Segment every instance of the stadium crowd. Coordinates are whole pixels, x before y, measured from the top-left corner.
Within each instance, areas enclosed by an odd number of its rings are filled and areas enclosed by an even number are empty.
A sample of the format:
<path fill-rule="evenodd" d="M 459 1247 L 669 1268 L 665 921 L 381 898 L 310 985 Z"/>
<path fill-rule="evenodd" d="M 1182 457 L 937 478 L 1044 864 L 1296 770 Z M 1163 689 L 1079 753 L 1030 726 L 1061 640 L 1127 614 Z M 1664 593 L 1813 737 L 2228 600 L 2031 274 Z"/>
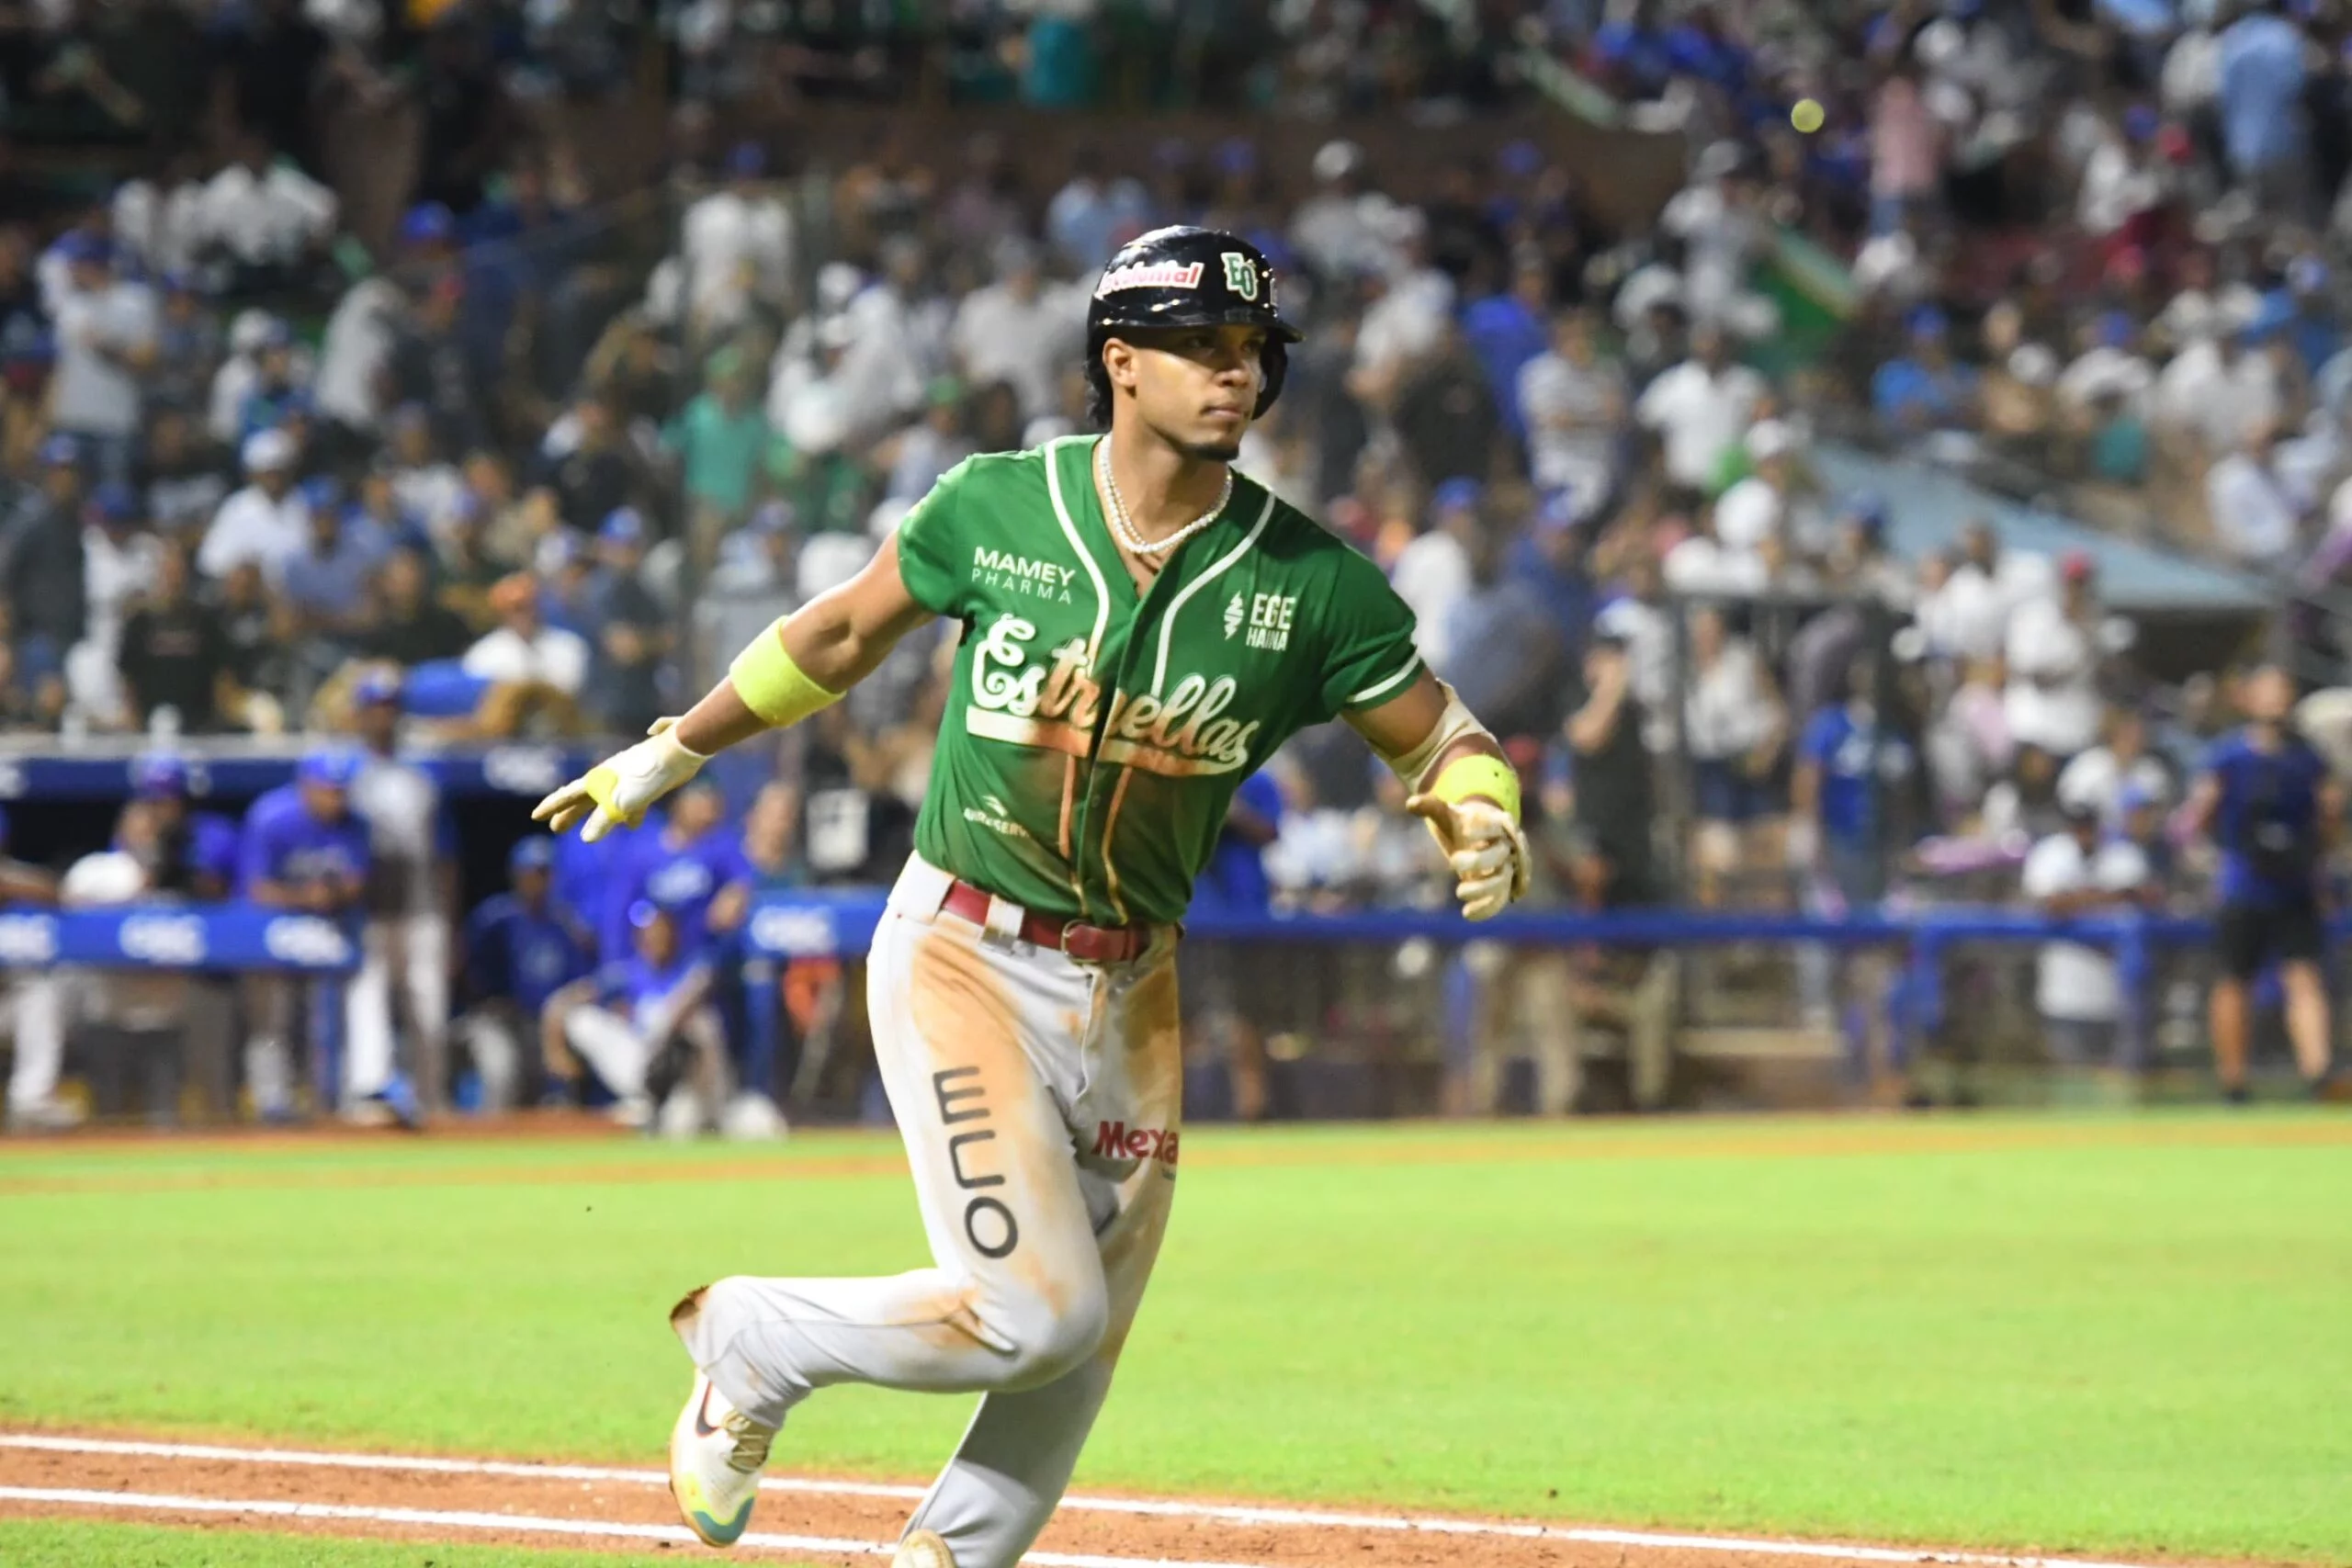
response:
<path fill-rule="evenodd" d="M 1611 233 L 1593 214 L 1589 171 L 1519 139 L 1403 194 L 1347 139 L 1280 170 L 1245 136 L 1037 168 L 984 137 L 945 160 L 885 151 L 831 171 L 787 168 L 768 142 L 680 140 L 668 254 L 640 256 L 540 101 L 619 91 L 635 35 L 603 9 L 535 6 L 519 31 L 466 8 L 388 30 L 373 10 L 274 3 L 195 28 L 215 92 L 165 95 L 103 8 L 19 29 L 7 102 L 98 113 L 164 152 L 102 199 L 0 225 L 0 355 L 12 502 L 1 541 L 0 711 L 12 728 L 80 736 L 334 733 L 398 720 L 405 743 L 635 732 L 685 696 L 684 668 L 853 572 L 933 480 L 964 456 L 1079 429 L 1085 290 L 1118 243 L 1160 222 L 1235 229 L 1273 254 L 1307 340 L 1240 465 L 1379 559 L 1419 615 L 1423 654 L 1510 745 L 1535 806 L 1540 900 L 1610 908 L 1669 900 L 1842 910 L 1911 886 L 2045 900 L 2079 892 L 2056 869 L 2077 833 L 2118 898 L 2185 898 L 2212 858 L 2164 828 L 2233 712 L 2225 682 L 2155 683 L 2087 557 L 2007 547 L 1989 516 L 1924 557 L 1889 547 L 1901 495 L 1833 492 L 1815 459 L 1833 439 L 1928 459 L 1991 483 L 2012 472 L 2109 531 L 2246 567 L 2314 604 L 2352 564 L 2352 464 L 2336 200 L 2352 152 L 2343 16 L 2327 5 L 1468 6 L 1452 33 L 1416 6 L 1249 7 L 1250 72 L 1192 74 L 1292 113 L 1525 103 L 1532 48 L 1691 148 L 1690 180 L 1647 231 Z M 459 1032 L 523 1068 L 483 1068 L 495 1094 L 599 1049 L 596 1026 L 542 1033 L 520 933 L 571 920 L 572 965 L 714 964 L 749 886 L 879 880 L 905 852 L 942 703 L 946 628 L 934 628 L 820 721 L 755 753 L 728 789 L 640 837 L 702 856 L 710 905 L 681 915 L 650 892 L 572 897 L 564 866 L 526 863 L 468 971 L 507 975 L 514 1009 Z M 707 0 L 675 13 L 676 90 L 705 119 L 787 93 L 890 96 L 943 69 L 957 93 L 1057 107 L 1164 102 L 1164 42 L 1116 6 L 969 6 L 946 31 L 763 34 L 757 9 Z M 1203 897 L 1311 908 L 1442 904 L 1437 861 L 1352 735 L 1305 736 L 1252 789 Z M 327 86 L 416 96 L 423 122 L 418 197 L 372 254 L 348 229 L 334 192 Z M 1837 330 L 1806 343 L 1787 280 L 1809 250 L 1835 258 Z M 699 1003 L 662 1022 L 707 1076 L 720 1056 Z M 647 1084 L 623 1055 L 603 1084 L 641 1116 Z M 426 986 L 407 1006 L 435 1039 L 451 1010 Z M 289 1002 L 248 1007 L 266 1046 Z M 1820 130 L 1791 128 L 1799 96 L 1822 107 Z"/>

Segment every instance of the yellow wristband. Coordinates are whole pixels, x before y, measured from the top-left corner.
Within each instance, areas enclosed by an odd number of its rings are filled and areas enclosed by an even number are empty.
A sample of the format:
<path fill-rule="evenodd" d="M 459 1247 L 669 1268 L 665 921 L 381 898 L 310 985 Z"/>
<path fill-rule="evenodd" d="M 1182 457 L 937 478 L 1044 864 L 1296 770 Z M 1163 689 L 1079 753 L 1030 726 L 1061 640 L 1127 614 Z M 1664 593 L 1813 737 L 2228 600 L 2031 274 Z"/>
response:
<path fill-rule="evenodd" d="M 1521 804 L 1520 784 L 1516 770 L 1501 759 L 1482 752 L 1457 757 L 1443 767 L 1430 785 L 1430 793 L 1454 806 L 1472 796 L 1484 796 L 1499 804 L 1515 822 L 1520 818 Z"/>
<path fill-rule="evenodd" d="M 785 648 L 780 635 L 786 620 L 779 617 L 734 660 L 729 671 L 731 684 L 748 707 L 773 728 L 795 724 L 837 701 L 840 694 L 824 689 L 802 671 Z"/>

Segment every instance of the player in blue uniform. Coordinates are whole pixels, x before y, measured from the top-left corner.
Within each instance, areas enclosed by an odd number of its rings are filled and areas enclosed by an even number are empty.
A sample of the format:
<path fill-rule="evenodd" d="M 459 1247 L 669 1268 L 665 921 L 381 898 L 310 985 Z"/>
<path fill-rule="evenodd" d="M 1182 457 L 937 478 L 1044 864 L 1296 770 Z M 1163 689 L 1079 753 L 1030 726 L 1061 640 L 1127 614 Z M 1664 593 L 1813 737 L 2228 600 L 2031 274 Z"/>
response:
<path fill-rule="evenodd" d="M 339 919 L 357 908 L 370 862 L 368 828 L 349 810 L 349 792 L 361 762 L 358 753 L 346 748 L 322 748 L 301 757 L 293 784 L 264 793 L 247 814 L 238 856 L 238 896 L 268 908 Z M 254 975 L 246 984 L 253 1033 L 245 1052 L 247 1084 L 255 1112 L 266 1120 L 286 1120 L 294 1111 L 293 1083 L 287 1043 L 299 1010 L 310 998 L 311 985 L 297 975 Z M 315 1087 L 322 1102 L 333 1093 L 334 1086 L 322 1063 Z"/>
<path fill-rule="evenodd" d="M 470 1056 L 482 1085 L 481 1110 L 493 1114 L 514 1104 L 525 1042 L 537 1042 L 542 1015 L 551 997 L 591 972 L 590 944 L 584 931 L 552 901 L 551 887 L 556 840 L 535 836 L 519 840 L 508 857 L 509 892 L 490 898 L 473 911 L 464 926 L 461 990 L 466 1009 L 456 1022 L 452 1036 Z"/>
<path fill-rule="evenodd" d="M 2246 724 L 2214 743 L 2203 760 L 2184 812 L 2191 830 L 2211 831 L 2222 851 L 2216 943 L 2222 970 L 2211 991 L 2210 1020 L 2221 1088 L 2233 1103 L 2247 1099 L 2248 985 L 2275 961 L 2286 1001 L 2286 1024 L 2301 1070 L 2313 1097 L 2325 1097 L 2330 1064 L 2331 1019 L 2323 970 L 2325 923 L 2331 904 L 2325 864 L 2344 814 L 2344 798 L 2318 752 L 2292 728 L 2293 682 L 2281 667 L 2267 664 L 2245 676 L 2238 692 Z"/>
<path fill-rule="evenodd" d="M 747 908 L 749 888 L 756 874 L 742 851 L 739 834 L 724 825 L 725 797 L 716 785 L 698 782 L 673 796 L 667 821 L 635 836 L 630 851 L 615 872 L 605 901 L 605 920 L 601 931 L 600 956 L 606 963 L 628 958 L 637 948 L 629 914 L 639 902 L 650 902 L 669 911 L 676 921 L 681 948 L 690 958 L 709 958 L 712 934 L 723 935 L 738 928 Z"/>
<path fill-rule="evenodd" d="M 650 900 L 638 900 L 626 917 L 634 939 L 632 955 L 610 979 L 600 977 L 598 1000 L 570 1009 L 561 1020 L 564 1041 L 616 1098 L 615 1119 L 626 1125 L 648 1125 L 659 1110 L 662 1131 L 685 1136 L 711 1126 L 724 1100 L 727 1067 L 724 1032 L 712 1000 L 712 973 L 709 964 L 686 950 L 681 940 L 682 920 L 675 911 Z M 665 1092 L 682 1071 L 695 1079 L 690 1091 Z"/>
<path fill-rule="evenodd" d="M 131 765 L 132 796 L 146 815 L 153 841 L 145 853 L 151 892 L 202 901 L 220 901 L 229 897 L 237 880 L 241 835 L 237 825 L 225 816 L 189 808 L 190 778 L 185 760 L 171 752 L 153 752 L 136 759 Z M 126 847 L 119 838 L 116 848 Z"/>

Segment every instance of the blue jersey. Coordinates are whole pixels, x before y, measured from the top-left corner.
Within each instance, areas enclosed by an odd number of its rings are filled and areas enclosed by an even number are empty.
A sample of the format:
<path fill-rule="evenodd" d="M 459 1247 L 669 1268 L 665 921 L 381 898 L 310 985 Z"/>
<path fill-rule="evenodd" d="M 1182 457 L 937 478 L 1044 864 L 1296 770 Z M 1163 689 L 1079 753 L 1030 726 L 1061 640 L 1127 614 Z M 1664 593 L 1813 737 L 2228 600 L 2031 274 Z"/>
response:
<path fill-rule="evenodd" d="M 1271 901 L 1271 884 L 1264 868 L 1265 845 L 1244 840 L 1228 828 L 1221 832 L 1207 865 L 1194 882 L 1192 909 L 1217 909 L 1263 913 Z M 1236 791 L 1233 803 L 1270 823 L 1279 824 L 1283 812 L 1282 794 L 1272 774 L 1262 770 L 1248 777 Z"/>
<path fill-rule="evenodd" d="M 606 963 L 631 953 L 634 945 L 627 911 L 639 900 L 646 900 L 670 911 L 676 922 L 681 953 L 690 957 L 702 956 L 707 942 L 709 906 L 720 890 L 734 884 L 749 884 L 755 874 L 741 849 L 739 835 L 724 828 L 715 828 L 686 845 L 672 848 L 668 829 L 643 835 L 616 877 L 613 894 L 606 901 L 600 953 Z"/>
<path fill-rule="evenodd" d="M 623 829 L 593 844 L 571 833 L 556 838 L 550 887 L 550 899 L 581 931 L 598 934 L 605 929 L 607 906 L 624 861 L 643 835 Z"/>
<path fill-rule="evenodd" d="M 1820 775 L 1818 814 L 1824 839 L 1850 848 L 1875 844 L 1880 829 L 1880 801 L 1872 777 L 1874 755 L 1879 784 L 1896 786 L 1908 778 L 1917 762 L 1907 741 L 1875 726 L 1859 725 L 1847 705 L 1821 708 L 1807 724 L 1799 745 L 1799 761 L 1817 766 Z"/>
<path fill-rule="evenodd" d="M 554 991 L 590 972 L 589 954 L 571 929 L 549 908 L 534 913 L 512 894 L 501 894 L 482 903 L 468 919 L 463 938 L 469 995 L 479 999 L 502 998 L 514 1001 L 527 1014 L 536 1018 Z"/>
<path fill-rule="evenodd" d="M 322 822 L 311 814 L 297 785 L 287 784 L 258 796 L 247 813 L 238 855 L 237 892 L 248 897 L 256 885 L 266 881 L 303 886 L 339 875 L 356 886 L 363 880 L 369 864 L 369 829 L 354 813 L 334 823 Z"/>
<path fill-rule="evenodd" d="M 2222 854 L 2217 890 L 2224 902 L 2275 907 L 2310 898 L 2320 868 L 2319 825 L 2320 792 L 2328 773 L 2325 762 L 2301 737 L 2290 737 L 2278 750 L 2262 751 L 2242 729 L 2222 738 L 2207 750 L 2199 768 L 2220 786 L 2213 832 Z"/>
<path fill-rule="evenodd" d="M 700 973 L 701 966 L 684 952 L 669 964 L 657 967 L 637 955 L 614 967 L 603 988 L 607 1002 L 618 1008 L 640 1032 L 650 1028 L 667 1003 L 679 988 Z"/>

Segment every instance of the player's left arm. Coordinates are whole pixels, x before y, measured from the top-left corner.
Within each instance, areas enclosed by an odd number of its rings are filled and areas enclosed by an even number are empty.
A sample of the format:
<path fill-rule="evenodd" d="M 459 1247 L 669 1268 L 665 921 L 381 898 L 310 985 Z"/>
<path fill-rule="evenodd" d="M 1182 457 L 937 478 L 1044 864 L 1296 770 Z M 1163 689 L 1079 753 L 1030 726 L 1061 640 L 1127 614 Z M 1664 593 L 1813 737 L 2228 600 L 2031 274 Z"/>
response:
<path fill-rule="evenodd" d="M 1521 795 L 1518 773 L 1493 736 L 1461 702 L 1451 687 L 1424 668 L 1399 694 L 1374 706 L 1343 711 L 1343 716 L 1397 774 L 1408 792 L 1407 809 L 1426 821 L 1457 878 L 1457 895 L 1466 917 L 1476 921 L 1493 918 L 1528 890 L 1531 857 L 1520 825 Z"/>

